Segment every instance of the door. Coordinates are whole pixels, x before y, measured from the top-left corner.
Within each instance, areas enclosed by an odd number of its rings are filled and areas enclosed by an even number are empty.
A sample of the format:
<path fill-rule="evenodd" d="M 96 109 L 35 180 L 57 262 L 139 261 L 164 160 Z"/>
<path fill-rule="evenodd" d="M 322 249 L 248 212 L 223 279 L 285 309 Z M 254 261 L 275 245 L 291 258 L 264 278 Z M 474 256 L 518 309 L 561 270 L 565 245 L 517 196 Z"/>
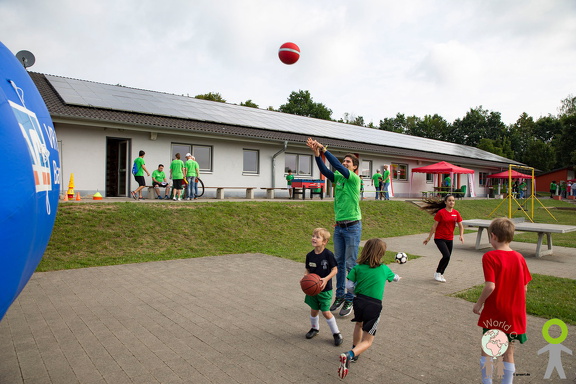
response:
<path fill-rule="evenodd" d="M 107 138 L 107 152 L 106 156 L 107 160 L 106 175 L 106 197 L 123 197 L 128 196 L 129 188 L 130 167 L 131 163 L 130 158 L 129 160 L 130 139 L 122 138 Z"/>

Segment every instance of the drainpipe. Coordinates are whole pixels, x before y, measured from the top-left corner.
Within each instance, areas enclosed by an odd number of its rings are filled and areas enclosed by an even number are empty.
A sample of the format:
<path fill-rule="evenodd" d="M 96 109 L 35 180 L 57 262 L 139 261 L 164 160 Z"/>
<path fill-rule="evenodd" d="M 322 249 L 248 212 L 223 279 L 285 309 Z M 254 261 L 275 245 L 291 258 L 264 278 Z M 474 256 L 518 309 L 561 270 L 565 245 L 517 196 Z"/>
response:
<path fill-rule="evenodd" d="M 272 188 L 276 187 L 275 186 L 275 161 L 277 156 L 286 151 L 288 143 L 288 141 L 284 141 L 284 147 L 279 151 L 273 155 L 272 160 Z"/>

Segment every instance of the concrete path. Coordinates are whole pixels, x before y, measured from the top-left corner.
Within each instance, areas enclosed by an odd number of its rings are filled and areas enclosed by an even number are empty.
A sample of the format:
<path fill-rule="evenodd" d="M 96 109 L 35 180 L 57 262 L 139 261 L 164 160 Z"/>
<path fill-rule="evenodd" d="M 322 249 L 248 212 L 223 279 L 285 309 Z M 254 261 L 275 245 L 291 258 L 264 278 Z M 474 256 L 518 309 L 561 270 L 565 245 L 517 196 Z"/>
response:
<path fill-rule="evenodd" d="M 325 321 L 321 320 L 321 333 L 310 341 L 303 337 L 310 327 L 308 310 L 298 284 L 304 264 L 262 254 L 242 254 L 84 269 L 35 274 L 0 324 L 0 384 L 35 383 L 115 383 L 318 383 L 337 382 L 338 354 L 350 348 L 353 325 L 350 317 L 337 319 L 345 340 L 343 347 L 335 347 Z M 391 265 L 392 269 L 403 277 L 402 282 L 387 284 L 382 318 L 374 344 L 352 367 L 346 383 L 479 383 L 480 330 L 471 303 L 447 295 L 483 282 L 481 264 L 482 251 L 474 250 L 475 234 L 466 234 L 466 245 L 456 245 L 451 263 L 446 273 L 447 283 L 438 283 L 431 279 L 440 256 L 434 244 L 422 245 L 425 234 L 386 239 L 389 249 L 424 256 L 403 265 Z M 568 380 L 559 380 L 555 371 L 551 380 L 542 380 L 549 360 L 536 352 L 547 344 L 540 333 L 545 319 L 529 317 L 528 343 L 517 348 L 516 383 L 573 383 L 576 377 L 576 327 L 570 325 L 568 338 L 562 344 L 574 352 L 573 356 L 563 354 L 563 364 Z M 535 244 L 513 243 L 514 248 L 524 252 L 532 272 L 576 279 L 576 249 L 554 247 L 555 254 L 538 260 L 533 256 Z"/>

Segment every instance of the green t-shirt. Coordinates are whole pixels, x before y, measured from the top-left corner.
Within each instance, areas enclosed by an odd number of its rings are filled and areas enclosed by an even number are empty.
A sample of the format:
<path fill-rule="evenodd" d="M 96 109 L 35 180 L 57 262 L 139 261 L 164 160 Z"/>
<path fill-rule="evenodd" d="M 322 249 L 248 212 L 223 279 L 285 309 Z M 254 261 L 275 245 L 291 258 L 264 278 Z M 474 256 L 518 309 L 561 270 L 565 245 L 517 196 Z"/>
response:
<path fill-rule="evenodd" d="M 354 220 L 361 220 L 361 213 L 359 205 L 360 197 L 360 177 L 353 172 L 351 172 L 348 180 L 338 171 L 334 171 L 334 176 L 335 194 L 334 201 L 335 221 Z"/>
<path fill-rule="evenodd" d="M 356 295 L 361 294 L 379 300 L 383 299 L 385 284 L 387 280 L 391 282 L 394 280 L 395 274 L 391 271 L 389 267 L 383 264 L 377 267 L 373 268 L 366 264 L 358 264 L 350 270 L 346 278 L 357 283 L 354 292 Z"/>
<path fill-rule="evenodd" d="M 190 159 L 186 161 L 185 166 L 187 170 L 186 177 L 194 177 L 198 176 L 198 174 L 199 164 L 194 160 Z"/>
<path fill-rule="evenodd" d="M 372 177 L 373 183 L 375 186 L 379 186 L 380 184 L 380 180 L 378 179 L 382 178 L 382 174 L 378 173 L 375 173 Z"/>
<path fill-rule="evenodd" d="M 294 180 L 294 175 L 292 174 L 290 174 L 286 176 L 287 184 L 289 186 L 291 186 L 292 182 L 293 178 Z"/>
<path fill-rule="evenodd" d="M 179 179 L 183 179 L 183 172 L 184 164 L 182 160 L 176 159 L 171 162 L 171 163 L 170 167 L 172 179 L 175 180 Z"/>
<path fill-rule="evenodd" d="M 389 178 L 390 172 L 391 171 L 387 170 L 383 172 L 383 176 L 382 176 L 384 184 L 385 183 L 386 183 L 390 181 Z"/>
<path fill-rule="evenodd" d="M 155 170 L 154 170 L 151 176 L 154 182 L 154 180 L 155 180 L 160 183 L 164 182 L 165 178 L 166 178 L 165 173 L 166 172 Z"/>
<path fill-rule="evenodd" d="M 138 172 L 134 175 L 137 176 L 144 176 L 144 171 L 142 167 L 145 163 L 144 159 L 141 157 L 139 157 L 134 160 L 138 167 Z"/>

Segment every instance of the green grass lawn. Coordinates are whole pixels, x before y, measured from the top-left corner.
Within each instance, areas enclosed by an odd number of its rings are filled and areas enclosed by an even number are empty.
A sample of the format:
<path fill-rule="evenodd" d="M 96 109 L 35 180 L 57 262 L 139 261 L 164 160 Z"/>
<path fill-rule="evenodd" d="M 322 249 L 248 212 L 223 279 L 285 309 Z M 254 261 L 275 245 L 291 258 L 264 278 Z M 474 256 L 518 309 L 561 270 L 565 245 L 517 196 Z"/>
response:
<path fill-rule="evenodd" d="M 532 315 L 549 319 L 552 318 L 558 318 L 566 323 L 576 325 L 576 294 L 576 280 L 549 276 L 537 274 L 532 274 L 533 280 L 529 283 L 526 298 L 527 313 Z M 458 293 L 451 296 L 462 298 L 468 301 L 475 303 L 483 290 L 484 285 L 479 285 Z"/>
<path fill-rule="evenodd" d="M 52 237 L 37 271 L 44 271 L 184 258 L 190 258 L 237 253 L 263 253 L 303 262 L 305 255 L 311 248 L 310 241 L 312 230 L 316 227 L 324 227 L 331 231 L 334 222 L 333 205 L 332 201 L 278 202 L 225 201 L 227 202 L 159 203 L 140 204 L 131 202 L 115 203 L 60 203 Z M 402 201 L 362 201 L 361 205 L 363 220 L 363 240 L 375 237 L 383 238 L 428 232 L 433 222 L 432 216 L 412 204 Z M 458 200 L 455 206 L 465 219 L 487 218 L 500 201 L 496 200 Z M 576 232 L 554 235 L 554 244 L 560 246 L 576 247 Z M 559 223 L 576 225 L 576 212 L 552 210 Z M 536 209 L 536 222 L 556 222 L 542 209 Z M 538 236 L 534 233 L 517 235 L 516 241 L 536 242 Z M 546 206 L 573 206 L 564 202 L 546 200 Z M 491 217 L 507 215 L 505 206 Z M 334 249 L 331 240 L 327 247 Z"/>

